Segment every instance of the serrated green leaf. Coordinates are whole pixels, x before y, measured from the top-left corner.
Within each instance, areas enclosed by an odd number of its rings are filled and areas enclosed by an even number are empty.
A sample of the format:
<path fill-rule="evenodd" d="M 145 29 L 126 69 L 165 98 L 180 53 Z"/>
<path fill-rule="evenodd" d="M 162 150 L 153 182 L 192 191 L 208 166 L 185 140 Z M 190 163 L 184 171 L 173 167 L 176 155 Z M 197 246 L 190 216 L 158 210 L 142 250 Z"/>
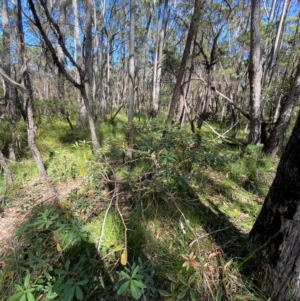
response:
<path fill-rule="evenodd" d="M 119 295 L 120 295 L 126 291 L 129 287 L 130 281 L 126 279 L 126 281 L 124 281 L 124 283 L 118 288 L 117 293 Z M 124 278 L 123 280 L 125 280 Z"/>
<path fill-rule="evenodd" d="M 27 300 L 30 301 L 34 301 L 35 299 L 32 293 L 31 292 L 27 292 L 26 297 L 27 295 Z"/>
<path fill-rule="evenodd" d="M 82 290 L 80 286 L 76 285 L 75 294 L 77 299 L 79 300 L 83 300 L 83 294 Z"/>
<path fill-rule="evenodd" d="M 188 286 L 188 282 L 187 281 L 182 275 L 178 275 L 178 280 L 179 278 L 180 282 L 186 286 Z"/>

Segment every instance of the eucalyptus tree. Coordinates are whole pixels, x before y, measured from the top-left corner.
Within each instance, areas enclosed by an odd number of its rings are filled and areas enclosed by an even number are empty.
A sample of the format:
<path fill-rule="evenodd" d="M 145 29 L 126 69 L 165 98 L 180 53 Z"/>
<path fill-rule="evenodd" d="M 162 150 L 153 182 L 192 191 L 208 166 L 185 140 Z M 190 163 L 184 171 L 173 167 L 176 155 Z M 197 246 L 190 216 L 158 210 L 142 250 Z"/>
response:
<path fill-rule="evenodd" d="M 67 43 L 65 43 L 59 26 L 55 18 L 51 13 L 46 2 L 41 0 L 34 3 L 34 0 L 28 0 L 29 8 L 33 15 L 34 23 L 47 47 L 51 54 L 54 63 L 70 83 L 80 91 L 86 111 L 90 132 L 92 145 L 94 153 L 99 147 L 99 142 L 96 134 L 95 125 L 92 114 L 90 104 L 90 89 L 92 69 L 93 68 L 92 59 L 92 9 L 91 0 L 86 1 L 85 12 L 86 12 L 85 29 L 85 34 L 86 42 L 83 50 L 85 55 L 82 55 L 82 59 L 83 63 L 81 64 L 75 60 L 73 56 L 69 51 Z M 57 44 L 59 44 L 66 58 L 69 62 L 77 71 L 79 75 L 79 81 L 76 80 L 71 72 L 64 66 L 60 62 L 56 48 L 45 30 L 45 28 L 41 23 L 46 21 L 49 25 L 52 34 L 52 38 L 55 38 Z M 38 15 L 36 8 L 38 2 L 39 4 L 40 10 Z M 42 22 L 41 18 L 46 18 Z M 43 16 L 40 15 L 43 11 Z"/>
<path fill-rule="evenodd" d="M 22 95 L 23 102 L 26 109 L 27 135 L 28 145 L 33 155 L 39 174 L 41 180 L 47 180 L 47 175 L 42 159 L 40 152 L 36 145 L 35 140 L 35 124 L 33 114 L 33 93 L 29 69 L 28 64 L 28 58 L 26 54 L 26 49 L 24 37 L 23 19 L 22 10 L 22 0 L 17 0 L 16 9 L 16 18 L 17 40 L 18 48 L 19 70 L 20 69 L 18 82 L 13 79 L 8 75 L 4 69 L 0 69 L 0 73 L 3 78 L 8 84 L 17 89 Z"/>
<path fill-rule="evenodd" d="M 9 11 L 8 4 L 7 0 L 3 0 L 1 9 L 2 23 L 2 41 L 1 66 L 6 74 L 11 78 L 11 38 L 12 32 L 9 20 Z M 6 82 L 4 82 L 5 91 L 4 95 L 6 116 L 9 121 L 10 125 L 11 137 L 11 141 L 8 146 L 9 150 L 9 159 L 15 161 L 16 132 L 15 127 L 17 115 L 16 117 L 16 99 L 14 96 L 14 91 L 12 86 Z"/>
<path fill-rule="evenodd" d="M 262 68 L 261 53 L 260 30 L 260 23 L 261 19 L 260 14 L 260 0 L 251 0 L 251 8 L 250 41 L 250 51 L 248 72 L 249 74 L 250 96 L 250 131 L 248 140 L 249 144 L 259 144 L 261 141 L 261 119 L 262 115 L 261 108 L 261 88 Z"/>
<path fill-rule="evenodd" d="M 194 7 L 194 11 L 190 23 L 185 46 L 180 65 L 176 79 L 176 82 L 174 87 L 170 105 L 168 114 L 167 119 L 167 123 L 171 123 L 173 119 L 176 107 L 178 104 L 180 99 L 181 91 L 182 80 L 183 80 L 186 68 L 186 65 L 190 56 L 193 41 L 198 30 L 200 24 L 202 13 L 204 2 L 201 0 L 195 0 Z"/>
<path fill-rule="evenodd" d="M 135 21 L 136 7 L 135 0 L 130 0 L 130 31 L 129 50 L 128 73 L 129 77 L 128 100 L 128 123 L 129 127 L 128 134 L 128 148 L 126 152 L 125 159 L 132 159 L 133 136 L 134 129 L 133 125 L 134 111 L 135 87 Z"/>
<path fill-rule="evenodd" d="M 273 182 L 257 219 L 250 233 L 250 247 L 253 251 L 253 266 L 256 267 L 261 288 L 266 294 L 269 300 L 283 301 L 292 300 L 300 300 L 300 197 L 300 122 L 300 116 L 299 113 L 296 123 L 288 143 L 280 160 L 275 178 Z"/>
<path fill-rule="evenodd" d="M 299 98 L 300 92 L 300 62 L 299 62 L 294 76 L 292 76 L 291 85 L 281 108 L 279 116 L 263 148 L 263 152 L 267 155 L 273 156 L 277 154 L 277 153 L 282 147 L 286 131 L 290 122 L 293 110 Z"/>
<path fill-rule="evenodd" d="M 164 53 L 163 53 L 165 42 L 165 36 L 167 25 L 169 15 L 168 0 L 165 0 L 162 14 L 161 25 L 160 24 L 160 17 L 161 11 L 160 6 L 158 9 L 157 35 L 157 37 L 155 50 L 155 54 L 153 70 L 153 77 L 152 100 L 152 104 L 150 114 L 152 118 L 156 117 L 159 107 L 160 89 L 161 85 L 162 69 L 164 57 Z"/>

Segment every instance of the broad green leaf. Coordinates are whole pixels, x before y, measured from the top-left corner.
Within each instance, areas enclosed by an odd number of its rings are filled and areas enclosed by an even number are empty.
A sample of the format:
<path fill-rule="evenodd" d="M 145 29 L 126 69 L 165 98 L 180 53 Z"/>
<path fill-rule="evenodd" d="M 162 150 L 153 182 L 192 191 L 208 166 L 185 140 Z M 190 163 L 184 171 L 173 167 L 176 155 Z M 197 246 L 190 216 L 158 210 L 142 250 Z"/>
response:
<path fill-rule="evenodd" d="M 117 291 L 117 294 L 120 295 L 125 291 L 128 289 L 130 282 L 131 281 L 126 280 L 119 288 Z"/>
<path fill-rule="evenodd" d="M 21 297 L 24 293 L 23 291 L 21 292 L 19 292 L 15 294 L 8 298 L 10 299 L 7 300 L 11 301 L 14 301 L 15 300 L 19 301 Z"/>
<path fill-rule="evenodd" d="M 190 290 L 190 296 L 192 301 L 198 301 L 196 299 L 196 295 L 194 291 L 192 290 Z"/>
<path fill-rule="evenodd" d="M 161 295 L 165 297 L 169 297 L 173 295 L 169 292 L 164 290 L 160 290 L 160 288 L 158 291 Z"/>
<path fill-rule="evenodd" d="M 172 275 L 167 273 L 166 276 L 169 280 L 175 283 L 177 282 L 177 279 Z"/>
<path fill-rule="evenodd" d="M 134 278 L 137 273 L 139 270 L 139 265 L 138 265 L 134 268 L 131 278 Z"/>
<path fill-rule="evenodd" d="M 23 287 L 22 286 L 18 284 L 14 284 L 14 287 L 19 291 L 23 291 Z"/>
<path fill-rule="evenodd" d="M 180 282 L 186 286 L 188 286 L 188 282 L 187 281 L 182 275 L 178 275 L 178 280 L 179 278 Z"/>
<path fill-rule="evenodd" d="M 123 271 L 122 271 L 118 273 L 119 275 L 127 279 L 130 279 L 130 276 Z"/>
<path fill-rule="evenodd" d="M 64 295 L 67 296 L 67 300 L 69 300 L 69 301 L 73 300 L 75 292 L 75 286 L 71 285 L 73 286 L 65 286 Z"/>
<path fill-rule="evenodd" d="M 181 290 L 178 296 L 179 299 L 185 298 L 183 297 L 185 296 L 187 291 L 188 291 L 188 288 L 185 288 Z"/>
<path fill-rule="evenodd" d="M 195 279 L 196 278 L 196 274 L 195 273 L 191 275 L 188 280 L 188 284 L 190 287 L 191 284 Z"/>
<path fill-rule="evenodd" d="M 83 294 L 82 290 L 80 286 L 76 285 L 76 291 L 75 289 L 76 298 L 79 300 L 83 300 Z"/>
<path fill-rule="evenodd" d="M 35 299 L 32 293 L 31 292 L 27 292 L 26 297 L 27 295 L 27 300 L 30 301 L 35 301 Z"/>
<path fill-rule="evenodd" d="M 138 300 L 142 294 L 141 288 L 140 290 L 133 282 L 131 282 L 130 289 L 132 297 L 136 300 Z"/>
<path fill-rule="evenodd" d="M 144 275 L 141 275 L 137 274 L 137 276 L 136 274 L 134 278 L 138 280 L 142 280 L 144 277 Z"/>
<path fill-rule="evenodd" d="M 124 278 L 120 280 L 115 284 L 115 285 L 114 289 L 116 290 L 120 290 L 118 289 L 126 282 L 131 281 L 129 280 Z"/>
<path fill-rule="evenodd" d="M 147 288 L 148 287 L 141 282 L 136 280 L 132 280 L 132 283 L 136 286 L 143 289 Z"/>
<path fill-rule="evenodd" d="M 76 284 L 82 286 L 88 283 L 90 281 L 87 279 L 85 279 L 80 281 Z"/>
<path fill-rule="evenodd" d="M 61 275 L 62 274 L 66 274 L 66 271 L 62 269 L 56 269 L 54 270 L 55 274 Z"/>
<path fill-rule="evenodd" d="M 29 286 L 30 280 L 30 274 L 27 274 L 24 281 L 24 287 L 26 290 Z"/>
<path fill-rule="evenodd" d="M 20 301 L 26 301 L 26 294 L 23 294 L 20 299 Z"/>

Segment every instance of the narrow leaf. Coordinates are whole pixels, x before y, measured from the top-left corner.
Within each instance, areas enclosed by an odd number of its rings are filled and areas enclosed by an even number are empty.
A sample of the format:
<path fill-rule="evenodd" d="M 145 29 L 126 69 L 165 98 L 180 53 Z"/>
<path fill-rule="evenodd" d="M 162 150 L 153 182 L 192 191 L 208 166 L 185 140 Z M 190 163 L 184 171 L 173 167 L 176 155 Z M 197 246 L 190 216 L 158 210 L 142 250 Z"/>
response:
<path fill-rule="evenodd" d="M 143 289 L 147 288 L 148 287 L 141 282 L 136 280 L 132 280 L 132 283 L 136 286 Z"/>
<path fill-rule="evenodd" d="M 24 281 L 24 287 L 26 290 L 29 286 L 30 280 L 30 274 L 27 274 Z"/>
<path fill-rule="evenodd" d="M 83 300 L 83 294 L 82 290 L 80 286 L 76 285 L 76 291 L 75 289 L 76 298 L 79 300 Z"/>
<path fill-rule="evenodd" d="M 129 281 L 125 281 L 119 288 L 117 291 L 117 294 L 120 295 L 128 289 L 130 281 L 129 283 Z"/>
<path fill-rule="evenodd" d="M 188 288 L 184 288 L 186 289 L 182 289 L 179 294 L 178 297 L 180 299 L 184 298 L 184 295 L 185 297 L 187 290 L 188 292 Z"/>

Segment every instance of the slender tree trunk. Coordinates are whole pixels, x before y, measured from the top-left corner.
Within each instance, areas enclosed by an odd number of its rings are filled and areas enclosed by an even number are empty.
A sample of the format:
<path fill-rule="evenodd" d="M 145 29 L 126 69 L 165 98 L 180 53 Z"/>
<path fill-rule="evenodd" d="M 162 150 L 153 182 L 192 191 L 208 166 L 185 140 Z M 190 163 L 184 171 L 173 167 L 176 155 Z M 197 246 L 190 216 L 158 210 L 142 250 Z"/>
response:
<path fill-rule="evenodd" d="M 23 90 L 23 100 L 25 104 L 26 109 L 27 121 L 27 128 L 28 144 L 38 169 L 40 180 L 47 180 L 47 175 L 46 170 L 43 163 L 41 155 L 35 143 L 35 129 L 33 113 L 33 103 L 32 105 L 33 96 L 32 87 L 29 73 L 27 69 L 27 64 L 25 52 L 26 52 L 24 40 L 24 34 L 22 16 L 22 7 L 21 0 L 17 0 L 18 17 L 17 21 L 18 37 L 20 50 L 19 51 L 19 55 L 20 61 L 22 65 L 22 69 L 24 70 L 22 77 L 22 81 L 24 86 L 27 90 Z"/>
<path fill-rule="evenodd" d="M 276 155 L 282 146 L 284 140 L 285 134 L 289 124 L 293 110 L 299 98 L 300 92 L 300 62 L 297 67 L 292 88 L 289 94 L 287 99 L 281 108 L 280 114 L 278 119 L 270 134 L 270 135 L 262 151 L 267 155 L 272 156 Z"/>
<path fill-rule="evenodd" d="M 91 98 L 92 94 L 91 85 L 93 73 L 93 69 L 92 46 L 92 0 L 86 0 L 86 28 L 85 33 L 86 37 L 85 52 L 85 64 L 84 81 L 83 79 L 84 87 L 84 93 L 82 94 L 86 110 L 91 136 L 91 140 L 94 153 L 100 146 L 96 133 L 95 126 L 92 114 L 90 107 Z"/>
<path fill-rule="evenodd" d="M 277 32 L 276 33 L 276 37 L 274 42 L 272 45 L 270 54 L 268 59 L 264 77 L 264 82 L 265 84 L 268 79 L 268 83 L 269 85 L 272 79 L 272 76 L 269 76 L 273 74 L 274 73 L 271 73 L 273 66 L 272 66 L 274 63 L 274 59 L 276 56 L 278 50 L 280 38 L 282 36 L 284 19 L 285 19 L 287 13 L 288 1 L 289 0 L 284 0 L 283 5 L 282 14 L 281 12 L 280 20 L 278 24 Z"/>
<path fill-rule="evenodd" d="M 11 41 L 10 34 L 11 36 L 11 31 L 9 23 L 8 12 L 7 0 L 2 0 L 2 6 L 1 10 L 2 16 L 3 46 L 2 55 L 1 60 L 2 58 L 1 64 L 4 71 L 11 78 Z M 15 128 L 16 126 L 16 100 L 13 96 L 13 88 L 6 82 L 4 82 L 5 89 L 5 93 L 4 97 L 5 99 L 6 109 L 10 123 L 11 137 L 11 141 L 9 144 L 9 160 L 15 161 L 16 155 L 15 157 L 16 139 L 17 141 Z"/>
<path fill-rule="evenodd" d="M 250 233 L 250 237 L 251 249 L 255 251 L 253 266 L 257 266 L 258 275 L 263 291 L 267 293 L 270 300 L 279 301 L 300 300 L 300 155 L 300 114 L 298 118 L 288 143 L 281 158 L 274 181 L 266 198 L 260 213 Z"/>
<path fill-rule="evenodd" d="M 198 30 L 200 23 L 203 5 L 203 0 L 195 0 L 194 11 L 190 25 L 188 33 L 185 47 L 181 62 L 176 80 L 170 105 L 167 119 L 167 123 L 171 123 L 173 119 L 176 107 L 179 101 L 181 92 L 181 86 L 185 71 L 187 62 L 189 57 L 194 37 Z"/>
<path fill-rule="evenodd" d="M 135 0 L 130 0 L 130 32 L 129 55 L 129 66 L 128 64 L 129 72 L 129 78 L 128 101 L 128 122 L 129 126 L 128 137 L 128 148 L 125 157 L 126 160 L 130 160 L 132 158 L 133 138 L 133 133 L 134 129 L 133 125 L 134 111 L 134 105 L 135 83 L 135 65 L 134 67 L 135 60 L 134 55 L 135 57 Z"/>
<path fill-rule="evenodd" d="M 6 176 L 6 182 L 7 186 L 10 186 L 13 182 L 13 177 L 11 172 L 5 160 L 5 158 L 2 152 L 0 150 L 0 165 L 3 169 Z"/>
<path fill-rule="evenodd" d="M 259 144 L 261 141 L 261 86 L 262 66 L 261 62 L 260 29 L 260 0 L 251 0 L 251 30 L 250 34 L 251 38 L 250 45 L 250 50 L 249 67 L 248 71 L 249 75 L 250 91 L 250 131 L 248 140 L 249 144 Z"/>
<path fill-rule="evenodd" d="M 153 82 L 152 101 L 152 106 L 150 114 L 151 118 L 155 118 L 158 112 L 159 106 L 160 91 L 161 83 L 162 66 L 163 60 L 163 54 L 165 35 L 167 25 L 168 17 L 168 0 L 165 0 L 164 4 L 163 17 L 161 28 L 159 32 L 159 34 L 157 38 L 157 47 L 155 55 L 154 70 Z M 158 28 L 159 26 L 159 21 L 158 23 Z"/>

